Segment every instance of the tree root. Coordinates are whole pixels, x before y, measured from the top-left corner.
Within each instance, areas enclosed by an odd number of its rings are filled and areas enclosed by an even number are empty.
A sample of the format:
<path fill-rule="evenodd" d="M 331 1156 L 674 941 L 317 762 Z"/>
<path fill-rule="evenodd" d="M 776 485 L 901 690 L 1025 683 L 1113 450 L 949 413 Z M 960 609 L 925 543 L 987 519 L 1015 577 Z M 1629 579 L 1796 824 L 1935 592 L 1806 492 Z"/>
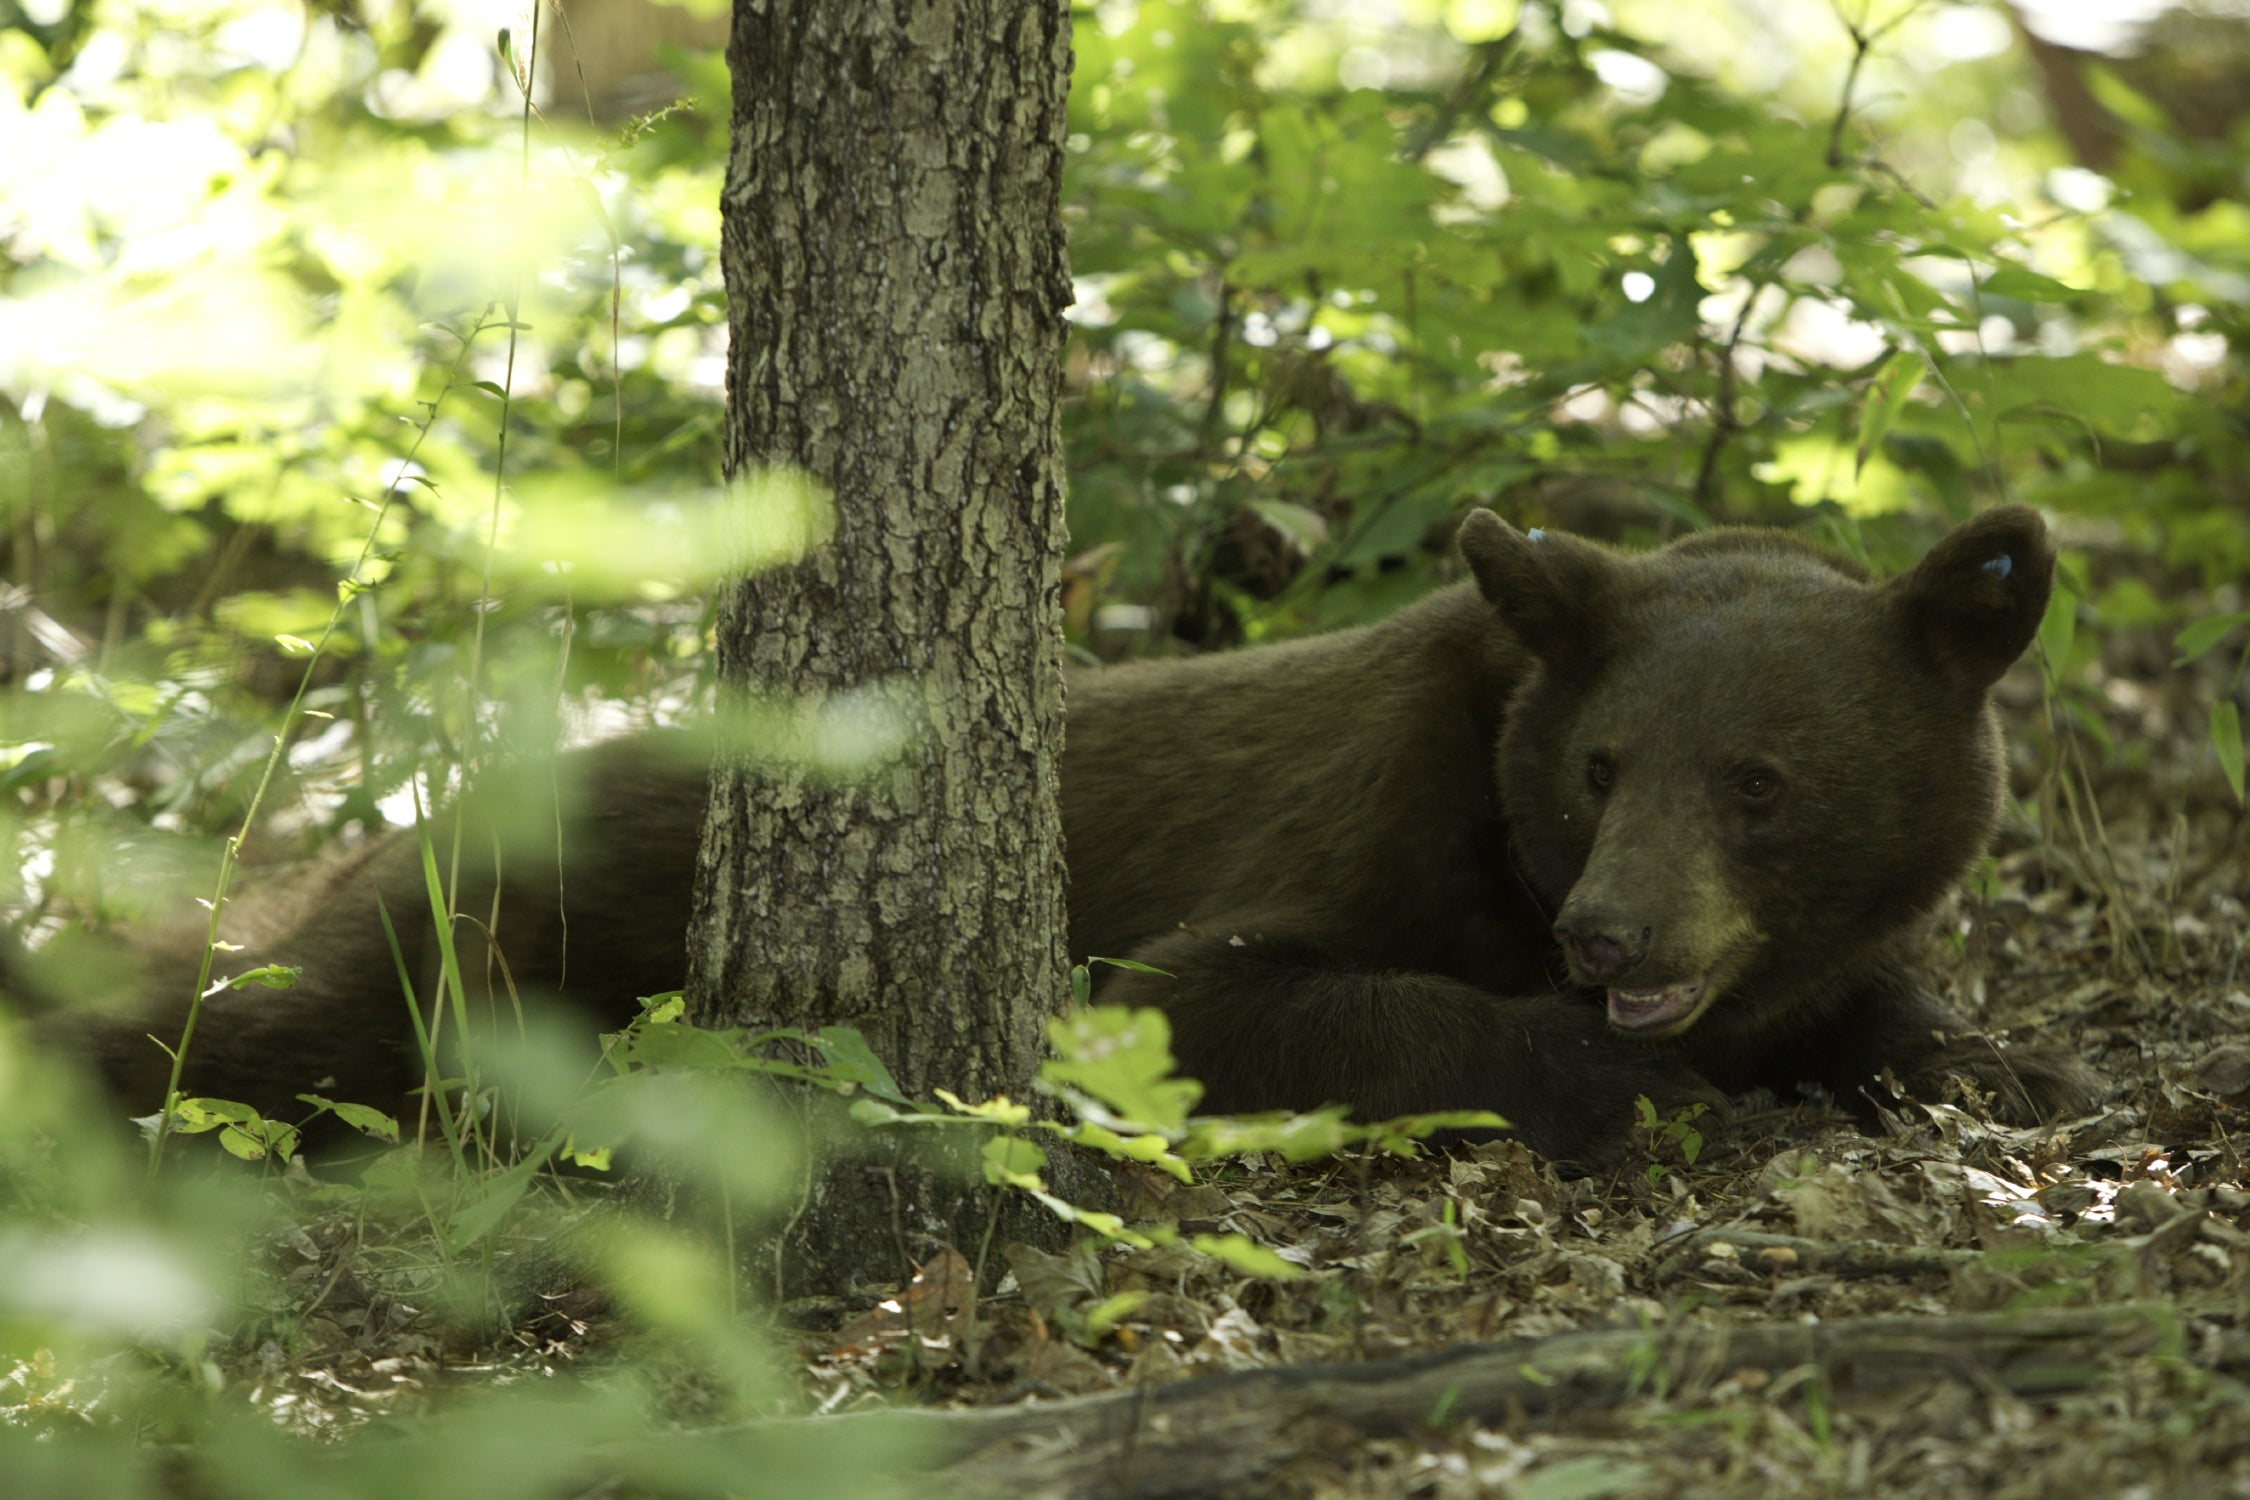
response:
<path fill-rule="evenodd" d="M 1990 1314 L 1581 1332 L 1503 1344 L 1474 1345 L 1378 1362 L 1253 1370 L 1031 1406 L 949 1411 L 891 1411 L 789 1424 L 803 1436 L 823 1425 L 840 1441 L 855 1424 L 881 1424 L 919 1447 L 922 1473 L 943 1470 L 948 1487 L 977 1494 L 1100 1496 L 1105 1500 L 1149 1500 L 1243 1490 L 1291 1459 L 1335 1440 L 1397 1434 L 1649 1396 L 1690 1401 L 1741 1372 L 1810 1371 L 1837 1396 L 1937 1381 L 1965 1381 L 1983 1390 L 2034 1396 L 2084 1388 L 2123 1359 L 2183 1351 L 2176 1313 L 2160 1305 L 2127 1305 Z"/>

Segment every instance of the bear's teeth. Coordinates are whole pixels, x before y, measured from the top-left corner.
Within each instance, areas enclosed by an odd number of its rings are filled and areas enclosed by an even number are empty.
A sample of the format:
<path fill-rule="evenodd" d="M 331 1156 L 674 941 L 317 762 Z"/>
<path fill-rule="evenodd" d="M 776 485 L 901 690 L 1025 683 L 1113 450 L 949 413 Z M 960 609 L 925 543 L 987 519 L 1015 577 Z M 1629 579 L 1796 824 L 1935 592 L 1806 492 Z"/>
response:
<path fill-rule="evenodd" d="M 1703 986 L 1699 979 L 1676 985 L 1631 989 L 1611 989 L 1608 993 L 1608 1012 L 1611 1023 L 1623 1029 L 1642 1030 L 1660 1027 L 1691 1011 Z"/>

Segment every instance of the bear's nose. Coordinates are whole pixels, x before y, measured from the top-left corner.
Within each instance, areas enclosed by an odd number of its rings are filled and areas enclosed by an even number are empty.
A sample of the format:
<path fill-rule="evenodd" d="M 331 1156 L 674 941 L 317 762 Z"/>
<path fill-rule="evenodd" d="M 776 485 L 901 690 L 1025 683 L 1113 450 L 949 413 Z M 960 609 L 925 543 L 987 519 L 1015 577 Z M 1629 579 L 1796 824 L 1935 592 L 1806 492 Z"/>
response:
<path fill-rule="evenodd" d="M 1564 945 L 1581 977 L 1593 983 L 1607 984 L 1631 972 L 1646 958 L 1653 930 L 1646 926 L 1635 928 L 1623 922 L 1584 918 L 1555 925 L 1554 936 Z"/>

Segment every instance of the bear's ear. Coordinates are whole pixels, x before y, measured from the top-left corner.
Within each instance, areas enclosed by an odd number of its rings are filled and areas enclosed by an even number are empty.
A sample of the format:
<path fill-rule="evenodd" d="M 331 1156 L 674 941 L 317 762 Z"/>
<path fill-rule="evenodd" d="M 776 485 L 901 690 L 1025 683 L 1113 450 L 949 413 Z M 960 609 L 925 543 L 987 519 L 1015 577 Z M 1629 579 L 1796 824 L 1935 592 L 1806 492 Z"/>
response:
<path fill-rule="evenodd" d="M 2025 505 L 2006 505 L 1986 512 L 1946 533 L 1912 569 L 1886 586 L 1894 613 L 1908 635 L 1916 655 L 1971 691 L 1982 692 L 2001 676 L 2033 639 L 2043 618 L 2053 585 L 2056 553 L 2040 515 Z"/>
<path fill-rule="evenodd" d="M 1474 510 L 1465 518 L 1458 534 L 1459 545 L 1483 594 L 1500 618 L 1528 649 L 1545 660 L 1580 653 L 1592 643 L 1608 583 L 1619 564 L 1606 550 L 1572 536 L 1535 529 L 1527 535 L 1514 529 L 1489 510 Z"/>

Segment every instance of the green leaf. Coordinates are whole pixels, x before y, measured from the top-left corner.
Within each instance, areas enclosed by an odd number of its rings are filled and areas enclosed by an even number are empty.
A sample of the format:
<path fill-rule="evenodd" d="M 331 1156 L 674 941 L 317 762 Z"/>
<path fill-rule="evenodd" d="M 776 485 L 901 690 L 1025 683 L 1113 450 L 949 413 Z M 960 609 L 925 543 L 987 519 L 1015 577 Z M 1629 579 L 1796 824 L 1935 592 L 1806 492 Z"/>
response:
<path fill-rule="evenodd" d="M 1172 1077 L 1174 1062 L 1169 1046 L 1169 1023 L 1161 1010 L 1101 1006 L 1048 1020 L 1048 1032 L 1057 1057 L 1042 1066 L 1039 1076 L 1049 1084 L 1079 1090 L 1108 1106 L 1123 1119 L 1150 1131 L 1169 1134 L 1184 1130 L 1188 1113 L 1203 1091 L 1199 1083 Z"/>
<path fill-rule="evenodd" d="M 980 1152 L 986 1181 L 994 1185 L 1011 1185 L 1035 1190 L 1045 1187 L 1039 1175 L 1048 1162 L 1047 1153 L 1032 1142 L 1020 1136 L 1000 1135 L 986 1142 Z"/>
<path fill-rule="evenodd" d="M 1280 1113 L 1257 1116 L 1225 1116 L 1197 1120 L 1178 1153 L 1191 1161 L 1262 1151 L 1277 1151 L 1293 1163 L 1335 1154 L 1359 1134 L 1345 1123 L 1345 1107 L 1332 1106 L 1319 1111 L 1295 1115 Z"/>
<path fill-rule="evenodd" d="M 1358 1137 L 1377 1149 L 1391 1154 L 1408 1157 L 1418 1154 L 1415 1142 L 1443 1130 L 1505 1128 L 1508 1122 L 1499 1115 L 1486 1111 L 1448 1111 L 1429 1114 L 1399 1117 L 1356 1129 Z"/>
<path fill-rule="evenodd" d="M 1175 977 L 1171 972 L 1147 964 L 1132 960 L 1094 956 L 1089 958 L 1087 968 L 1096 963 L 1132 972 L 1167 978 Z"/>
<path fill-rule="evenodd" d="M 1303 505 L 1283 500 L 1259 498 L 1248 501 L 1249 508 L 1305 554 L 1313 554 L 1326 544 L 1329 538 L 1327 521 L 1318 513 Z"/>
<path fill-rule="evenodd" d="M 1978 282 L 1978 289 L 1983 294 L 2034 303 L 2067 304 L 2088 295 L 2050 277 L 2013 263 L 2005 263 Z"/>
<path fill-rule="evenodd" d="M 2245 768 L 2242 732 L 2237 705 L 2231 699 L 2223 701 L 2214 707 L 2211 716 L 2210 738 L 2230 787 L 2240 806 L 2245 796 Z"/>
<path fill-rule="evenodd" d="M 1245 1273 L 1276 1280 L 1299 1279 L 1304 1274 L 1302 1270 L 1237 1232 L 1225 1235 L 1197 1234 L 1190 1242 L 1196 1250 L 1212 1256 Z"/>
<path fill-rule="evenodd" d="M 173 1111 L 171 1130 L 177 1134 L 197 1134 L 217 1129 L 219 1144 L 230 1154 L 247 1161 L 263 1160 L 270 1156 L 285 1160 L 296 1151 L 298 1131 L 284 1122 L 266 1119 L 252 1106 L 235 1101 L 199 1097 L 179 1100 Z"/>
<path fill-rule="evenodd" d="M 2174 129 L 2171 118 L 2163 108 L 2127 81 L 2112 67 L 2097 62 L 2084 67 L 2082 76 L 2101 106 L 2110 114 L 2141 129 L 2167 137 Z"/>
<path fill-rule="evenodd" d="M 260 1120 L 259 1112 L 251 1106 L 239 1102 L 205 1097 L 182 1098 L 174 1107 L 172 1129 L 173 1133 L 190 1134 L 201 1133 L 227 1126 L 253 1124 Z"/>
<path fill-rule="evenodd" d="M 232 990 L 254 985 L 275 989 L 286 989 L 295 986 L 301 974 L 301 968 L 277 964 L 270 964 L 249 970 L 225 982 L 224 988 Z"/>
<path fill-rule="evenodd" d="M 853 1100 L 847 1109 L 847 1116 L 856 1123 L 869 1128 L 879 1128 L 894 1124 L 915 1122 L 925 1118 L 918 1113 L 903 1112 L 883 1102 L 864 1095 Z"/>
<path fill-rule="evenodd" d="M 238 1125 L 229 1125 L 218 1138 L 223 1149 L 240 1159 L 251 1161 L 265 1160 L 268 1155 L 268 1145 L 263 1133 Z"/>
<path fill-rule="evenodd" d="M 867 1045 L 861 1034 L 851 1027 L 829 1026 L 821 1028 L 815 1042 L 825 1057 L 829 1069 L 838 1081 L 854 1083 L 869 1092 L 894 1103 L 911 1107 L 913 1101 L 907 1099 L 886 1067 Z"/>
<path fill-rule="evenodd" d="M 683 992 L 673 991 L 645 997 L 640 1002 L 643 1008 L 642 1020 L 652 1023 L 666 1023 L 679 1022 L 684 1018 L 685 1004 Z"/>
<path fill-rule="evenodd" d="M 1089 1343 L 1097 1343 L 1117 1326 L 1140 1309 L 1151 1295 L 1142 1290 L 1128 1290 L 1113 1294 L 1085 1310 L 1082 1316 L 1084 1334 Z"/>
<path fill-rule="evenodd" d="M 2159 372 L 2107 360 L 2094 352 L 2052 357 L 2018 356 L 1991 360 L 1981 378 L 1990 389 L 1980 391 L 1975 382 L 1962 386 L 1962 395 L 1974 405 L 1989 400 L 1990 410 L 2000 417 L 2062 416 L 2096 433 L 2132 432 L 2143 412 L 2162 413 L 2180 408 L 2188 399 Z"/>
<path fill-rule="evenodd" d="M 2181 653 L 2172 664 L 2176 667 L 2185 665 L 2213 649 L 2238 627 L 2250 622 L 2250 611 L 2240 611 L 2209 617 L 2195 622 L 2181 631 L 2175 640 L 2175 647 Z"/>
<path fill-rule="evenodd" d="M 1116 1158 L 1139 1161 L 1157 1167 L 1183 1183 L 1192 1182 L 1193 1174 L 1186 1161 L 1172 1151 L 1170 1140 L 1165 1136 L 1153 1134 L 1126 1137 L 1098 1125 L 1083 1122 L 1069 1126 L 1051 1126 L 1065 1139 L 1082 1148 L 1099 1151 Z"/>
<path fill-rule="evenodd" d="M 613 1169 L 614 1147 L 578 1148 L 575 1143 L 566 1143 L 562 1153 L 571 1163 L 582 1168 L 605 1173 Z"/>
<path fill-rule="evenodd" d="M 1032 1114 L 1026 1106 L 1014 1103 L 1003 1096 L 990 1100 L 973 1103 L 965 1102 L 948 1090 L 940 1088 L 934 1090 L 939 1099 L 958 1114 L 1007 1127 L 1021 1126 L 1029 1123 Z"/>
<path fill-rule="evenodd" d="M 2059 577 L 2037 636 L 2038 642 L 2049 676 L 2058 675 L 2064 670 L 2074 643 L 2078 597 L 2065 579 Z"/>
<path fill-rule="evenodd" d="M 1149 1236 L 1130 1229 L 1118 1215 L 1105 1212 L 1086 1210 L 1041 1189 L 1028 1189 L 1030 1195 L 1048 1208 L 1066 1223 L 1079 1224 L 1108 1239 L 1140 1248 L 1149 1248 L 1154 1242 Z"/>
<path fill-rule="evenodd" d="M 487 1183 L 482 1192 L 453 1216 L 448 1241 L 452 1254 L 462 1254 L 499 1225 L 506 1215 L 523 1196 L 545 1159 L 544 1154 L 534 1154 Z"/>
<path fill-rule="evenodd" d="M 1642 1486 L 1652 1475 L 1647 1465 L 1603 1456 L 1591 1456 L 1547 1464 L 1524 1476 L 1514 1488 L 1521 1500 L 1601 1500 Z"/>
<path fill-rule="evenodd" d="M 297 636 L 288 634 L 277 634 L 274 638 L 284 655 L 292 657 L 310 657 L 315 649 L 311 643 Z"/>
<path fill-rule="evenodd" d="M 1893 424 L 1899 411 L 1928 372 L 1928 363 L 1923 355 L 1909 351 L 1901 351 L 1893 355 L 1870 386 L 1860 422 L 1860 436 L 1855 457 L 1855 475 L 1862 470 Z"/>
<path fill-rule="evenodd" d="M 370 1136 L 396 1145 L 400 1139 L 400 1127 L 395 1119 L 379 1109 L 361 1104 L 334 1101 L 314 1094 L 299 1094 L 298 1099 L 330 1112 L 346 1124 Z"/>
<path fill-rule="evenodd" d="M 744 1059 L 726 1036 L 677 1022 L 644 1021 L 627 1033 L 625 1041 L 611 1054 L 617 1061 L 643 1067 L 662 1066 L 713 1069 L 742 1067 Z"/>

